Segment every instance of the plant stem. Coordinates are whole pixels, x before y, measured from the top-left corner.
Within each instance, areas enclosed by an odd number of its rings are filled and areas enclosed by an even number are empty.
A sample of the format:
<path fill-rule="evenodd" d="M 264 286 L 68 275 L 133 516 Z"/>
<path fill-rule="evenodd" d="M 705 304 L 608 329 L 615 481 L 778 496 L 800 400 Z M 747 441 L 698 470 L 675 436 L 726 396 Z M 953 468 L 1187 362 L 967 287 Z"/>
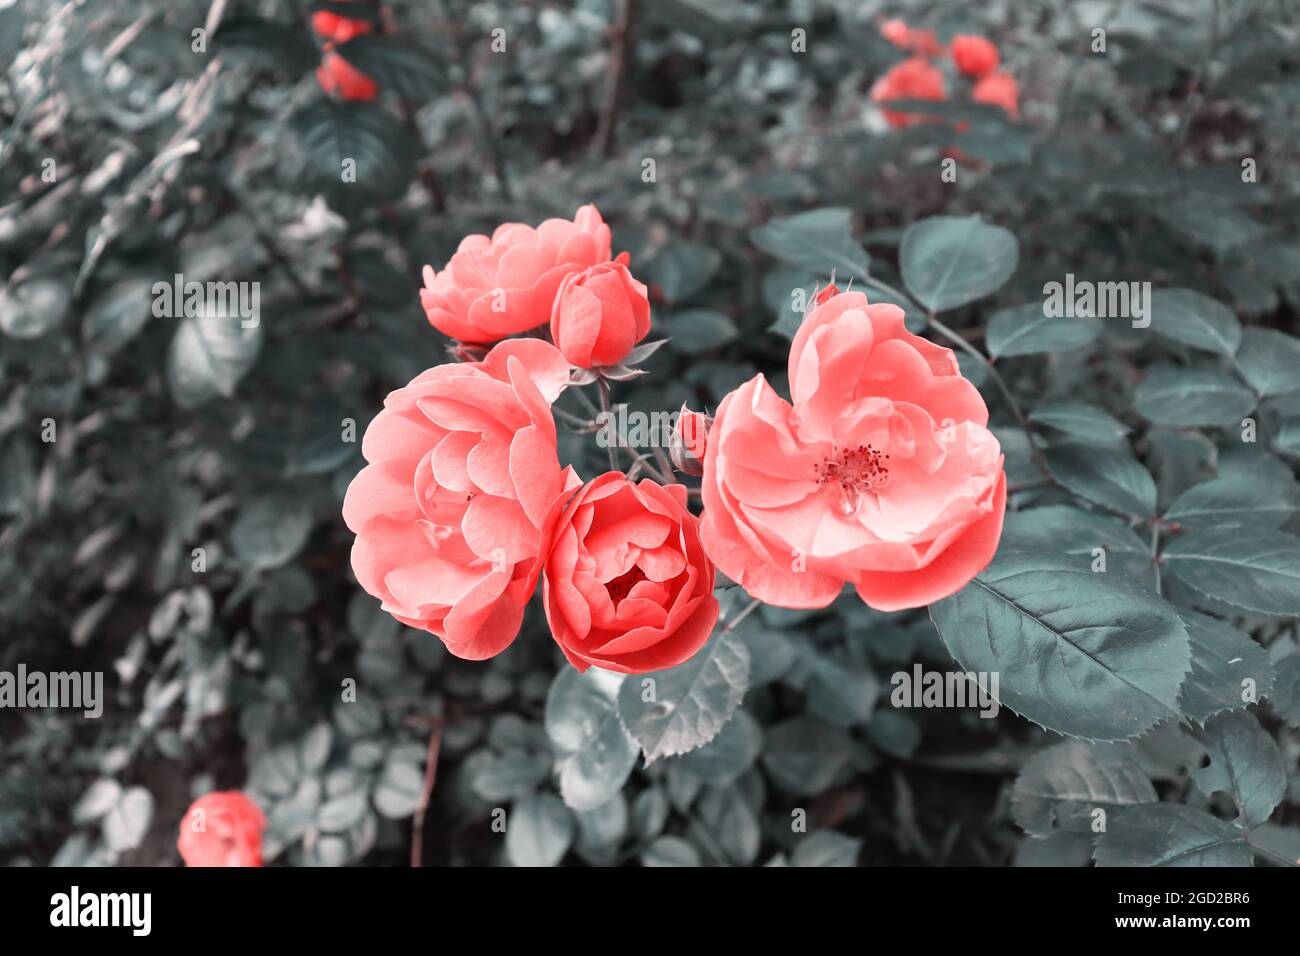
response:
<path fill-rule="evenodd" d="M 1162 584 L 1159 553 L 1160 523 L 1158 519 L 1152 521 L 1152 532 L 1150 548 L 1154 577 L 1154 587 L 1156 595 L 1161 597 Z"/>
<path fill-rule="evenodd" d="M 735 629 L 748 616 L 762 603 L 756 598 L 751 598 L 750 603 L 744 608 L 729 622 L 723 627 L 721 633 L 727 633 Z"/>
<path fill-rule="evenodd" d="M 608 383 L 603 377 L 597 380 L 598 393 L 600 400 L 601 417 L 599 421 L 606 422 L 610 421 L 612 414 L 610 403 L 610 392 Z M 615 443 L 611 442 L 607 447 L 610 469 L 615 471 L 619 470 Z"/>
<path fill-rule="evenodd" d="M 622 0 L 620 15 L 613 29 L 613 43 L 610 55 L 610 64 L 605 93 L 605 97 L 596 139 L 597 147 L 601 155 L 609 157 L 613 150 L 619 101 L 628 62 L 633 46 L 632 27 L 636 12 L 636 0 Z"/>

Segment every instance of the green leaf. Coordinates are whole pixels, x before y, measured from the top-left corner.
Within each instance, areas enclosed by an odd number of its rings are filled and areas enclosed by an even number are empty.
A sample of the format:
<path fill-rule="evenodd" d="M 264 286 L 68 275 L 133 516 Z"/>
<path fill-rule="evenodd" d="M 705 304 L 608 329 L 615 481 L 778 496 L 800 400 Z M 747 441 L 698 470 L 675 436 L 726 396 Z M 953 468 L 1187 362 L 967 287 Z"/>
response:
<path fill-rule="evenodd" d="M 98 297 L 88 310 L 84 322 L 84 334 L 87 347 L 103 355 L 112 354 L 136 336 L 148 322 L 152 314 L 153 295 L 152 288 L 153 284 L 147 277 L 120 280 Z"/>
<path fill-rule="evenodd" d="M 1225 535 L 1211 527 L 1175 537 L 1163 551 L 1163 566 L 1196 591 L 1239 608 L 1264 614 L 1291 616 L 1300 615 L 1300 538 L 1278 531 L 1254 528 L 1247 535 Z"/>
<path fill-rule="evenodd" d="M 1287 469 L 1282 481 L 1277 479 L 1275 472 L 1258 469 L 1239 472 L 1194 485 L 1177 497 L 1165 513 L 1165 519 L 1192 528 L 1203 526 L 1256 526 L 1276 528 L 1285 523 L 1297 508 L 1296 486 Z M 1269 458 L 1273 463 L 1281 465 L 1276 459 Z"/>
<path fill-rule="evenodd" d="M 376 810 L 387 819 L 403 819 L 412 815 L 418 808 L 422 794 L 423 784 L 422 768 L 418 764 L 390 757 L 386 762 L 374 789 L 373 800 Z"/>
<path fill-rule="evenodd" d="M 7 287 L 0 287 L 0 331 L 15 339 L 33 339 L 44 335 L 58 326 L 66 313 L 72 296 L 71 285 L 51 277 L 37 276 L 20 282 L 11 281 Z"/>
<path fill-rule="evenodd" d="M 1203 195 L 1185 197 L 1160 207 L 1157 212 L 1161 219 L 1186 236 L 1220 254 L 1259 238 L 1264 232 L 1264 227 L 1238 206 L 1225 200 Z"/>
<path fill-rule="evenodd" d="M 316 815 L 316 824 L 323 831 L 333 833 L 345 832 L 360 823 L 368 811 L 367 792 L 363 789 L 355 789 L 335 796 L 319 806 Z M 416 809 L 413 804 L 405 813 L 392 815 L 395 817 L 408 816 Z M 417 772 L 417 803 L 419 794 L 418 785 L 419 777 Z"/>
<path fill-rule="evenodd" d="M 791 857 L 791 865 L 798 867 L 856 867 L 863 842 L 859 839 L 851 838 L 832 830 L 815 830 L 805 835 L 801 835 Z"/>
<path fill-rule="evenodd" d="M 934 312 L 942 312 L 984 297 L 999 289 L 1014 273 L 1018 263 L 1018 244 L 1015 236 L 1006 229 L 985 223 L 977 216 L 964 217 L 936 216 L 914 223 L 904 234 L 900 249 L 900 266 L 906 287 L 922 305 Z"/>
<path fill-rule="evenodd" d="M 1025 765 L 1016 779 L 1011 796 L 1012 815 L 1017 823 L 1032 836 L 1046 838 L 1059 829 L 1070 832 L 1087 833 L 1091 831 L 1096 809 L 1102 809 L 1108 815 L 1116 808 L 1157 802 L 1158 796 L 1151 782 L 1126 746 L 1094 745 L 1079 741 L 1066 741 L 1043 750 Z"/>
<path fill-rule="evenodd" d="M 1253 861 L 1251 850 L 1245 842 L 1241 830 L 1229 823 L 1190 807 L 1178 804 L 1154 803 L 1131 808 L 1117 815 L 1097 841 L 1094 852 L 1095 863 L 1099 866 L 1251 866 Z"/>
<path fill-rule="evenodd" d="M 716 737 L 706 745 L 681 756 L 669 759 L 683 770 L 713 785 L 724 786 L 732 782 L 752 766 L 761 752 L 763 736 L 760 724 L 741 707 L 724 725 Z"/>
<path fill-rule="evenodd" d="M 845 728 L 866 722 L 872 715 L 881 686 L 872 672 L 867 669 L 845 665 L 836 660 L 810 651 L 807 687 L 807 711 L 810 715 Z"/>
<path fill-rule="evenodd" d="M 1064 400 L 1043 403 L 1034 408 L 1028 415 L 1029 420 L 1053 428 L 1082 443 L 1104 445 L 1113 444 L 1130 432 L 1127 427 L 1100 407 L 1084 402 Z"/>
<path fill-rule="evenodd" d="M 641 675 L 624 682 L 618 693 L 618 716 L 643 750 L 647 765 L 662 757 L 686 753 L 711 741 L 738 707 L 748 686 L 750 658 L 748 649 L 735 633 L 719 630 L 693 658 L 672 669 Z"/>
<path fill-rule="evenodd" d="M 640 859 L 643 866 L 652 867 L 699 867 L 701 863 L 698 852 L 693 845 L 679 837 L 667 835 L 661 836 L 642 852 Z"/>
<path fill-rule="evenodd" d="M 644 281 L 657 286 L 665 301 L 671 305 L 679 304 L 703 289 L 716 272 L 721 262 L 721 255 L 714 247 L 689 240 L 677 240 L 665 246 L 645 267 Z"/>
<path fill-rule="evenodd" d="M 1235 314 L 1220 302 L 1193 289 L 1158 289 L 1151 295 L 1151 327 L 1154 332 L 1169 340 L 1193 348 L 1228 356 L 1233 355 L 1242 339 L 1242 328 Z"/>
<path fill-rule="evenodd" d="M 575 812 L 577 827 L 576 853 L 586 862 L 592 865 L 605 866 L 615 862 L 620 844 L 627 832 L 629 815 L 627 802 L 620 792 L 600 807 L 587 811 Z"/>
<path fill-rule="evenodd" d="M 1275 713 L 1293 728 L 1300 730 L 1300 654 L 1294 653 L 1275 664 L 1276 681 L 1270 697 L 1270 702 Z"/>
<path fill-rule="evenodd" d="M 336 52 L 351 65 L 374 80 L 382 91 L 390 91 L 417 104 L 428 100 L 446 89 L 449 85 L 437 53 L 419 44 L 399 36 L 370 33 L 355 37 L 336 47 Z"/>
<path fill-rule="evenodd" d="M 1256 399 L 1252 392 L 1229 375 L 1214 370 L 1182 368 L 1170 365 L 1158 365 L 1149 369 L 1134 394 L 1134 404 L 1137 411 L 1154 424 L 1178 427 L 1221 426 L 1236 424 L 1256 407 Z"/>
<path fill-rule="evenodd" d="M 1187 609 L 1180 609 L 1179 614 L 1187 626 L 1192 654 L 1191 669 L 1181 691 L 1181 712 L 1190 720 L 1201 723 L 1216 713 L 1242 708 L 1271 692 L 1274 685 L 1274 672 L 1266 651 L 1247 635 L 1226 623 Z"/>
<path fill-rule="evenodd" d="M 167 364 L 167 377 L 172 396 L 182 408 L 193 409 L 218 396 L 232 397 L 236 386 L 252 367 L 259 353 L 262 339 L 261 324 L 246 329 L 238 317 L 194 316 L 183 319 L 172 339 Z"/>
<path fill-rule="evenodd" d="M 154 799 L 151 793 L 142 787 L 136 786 L 122 791 L 117 801 L 104 817 L 102 825 L 105 842 L 112 851 L 120 853 L 134 849 L 141 844 L 153 818 Z M 182 826 L 192 825 L 187 816 L 182 822 Z"/>
<path fill-rule="evenodd" d="M 235 554 L 252 570 L 261 570 L 279 567 L 294 558 L 305 544 L 313 524 L 310 508 L 301 498 L 280 494 L 271 494 L 256 498 L 242 510 L 231 529 L 231 539 Z"/>
<path fill-rule="evenodd" d="M 1237 366 L 1248 383 L 1262 398 L 1290 393 L 1300 390 L 1300 339 L 1273 329 L 1252 327 L 1245 330 L 1236 354 Z"/>
<path fill-rule="evenodd" d="M 903 760 L 910 759 L 920 745 L 922 738 L 921 730 L 916 721 L 908 715 L 895 710 L 884 709 L 874 715 L 866 727 L 867 738 L 875 747 L 889 755 Z"/>
<path fill-rule="evenodd" d="M 1007 551 L 1042 551 L 1055 555 L 1077 558 L 1068 565 L 1074 570 L 1091 571 L 1095 559 L 1094 550 L 1101 547 L 1106 553 L 1108 573 L 1117 573 L 1131 581 L 1152 577 L 1149 543 L 1121 521 L 1106 514 L 1061 505 L 1035 508 L 1006 514 L 1000 547 Z"/>
<path fill-rule="evenodd" d="M 1290 457 L 1300 458 L 1300 421 L 1292 421 L 1285 424 L 1279 431 L 1273 443 L 1273 447 L 1281 453 Z"/>
<path fill-rule="evenodd" d="M 1267 820 L 1286 792 L 1287 776 L 1281 753 L 1277 745 L 1252 714 L 1245 710 L 1217 715 L 1204 726 L 1211 760 L 1208 766 L 1193 768 L 1190 773 L 1198 789 L 1208 797 L 1219 790 L 1231 794 L 1246 826 L 1255 826 Z"/>
<path fill-rule="evenodd" d="M 513 867 L 552 867 L 557 865 L 571 846 L 575 835 L 575 823 L 573 815 L 561 800 L 553 794 L 543 792 L 533 794 L 515 805 L 507 820 L 506 854 Z"/>
<path fill-rule="evenodd" d="M 236 15 L 224 18 L 212 39 L 212 53 L 240 62 L 242 68 L 276 69 L 289 74 L 300 75 L 313 67 L 318 51 L 301 23 L 290 24 L 250 15 Z"/>
<path fill-rule="evenodd" d="M 740 332 L 730 318 L 715 310 L 693 309 L 674 313 L 662 322 L 662 330 L 670 339 L 672 347 L 677 351 L 686 354 L 696 354 L 716 349 L 734 340 Z"/>
<path fill-rule="evenodd" d="M 761 835 L 757 817 L 738 789 L 734 786 L 708 788 L 697 805 L 698 822 L 693 821 L 693 827 L 703 827 L 712 841 L 703 845 L 715 845 L 724 853 L 725 862 L 739 866 L 747 866 L 753 863 L 760 847 Z"/>
<path fill-rule="evenodd" d="M 826 790 L 849 764 L 854 752 L 854 743 L 844 730 L 807 717 L 797 717 L 769 727 L 766 732 L 762 763 L 775 785 L 796 796 L 814 796 Z"/>
<path fill-rule="evenodd" d="M 996 311 L 990 319 L 986 332 L 986 346 L 991 356 L 996 359 L 1015 356 L 1070 351 L 1086 346 L 1099 337 L 1104 326 L 1102 320 L 1094 317 L 1051 317 L 1043 315 L 1043 306 L 1038 303 L 1028 303 Z"/>
<path fill-rule="evenodd" d="M 557 675 L 548 693 L 544 720 L 547 733 L 556 751 L 562 795 L 566 804 L 576 810 L 591 810 L 607 802 L 619 791 L 636 764 L 637 746 L 620 721 L 616 707 L 622 676 L 595 668 L 582 672 L 566 667 Z"/>
<path fill-rule="evenodd" d="M 517 750 L 513 750 L 500 754 L 482 752 L 482 759 L 475 762 L 471 773 L 468 761 L 465 766 L 470 789 L 480 798 L 491 803 L 502 803 L 522 798 L 536 789 L 544 782 L 550 771 L 550 762 L 542 757 Z"/>
<path fill-rule="evenodd" d="M 1187 630 L 1169 604 L 1108 574 L 1040 569 L 1042 555 L 1031 553 L 1002 556 L 956 595 L 930 606 L 930 614 L 946 647 L 965 670 L 1001 674 L 997 697 L 1001 703 L 1046 728 L 1070 736 L 1107 741 L 1130 740 L 1177 713 L 1178 691 L 1190 664 Z"/>
<path fill-rule="evenodd" d="M 757 247 L 785 263 L 808 270 L 820 277 L 829 277 L 834 271 L 837 284 L 844 286 L 849 278 L 866 279 L 868 267 L 868 255 L 852 236 L 852 211 L 846 208 L 828 207 L 772 220 L 750 231 L 750 238 Z"/>
<path fill-rule="evenodd" d="M 401 195 L 413 178 L 417 146 L 410 133 L 397 117 L 371 103 L 320 99 L 312 102 L 295 113 L 290 126 L 296 134 L 301 164 L 297 175 L 309 189 L 328 192 L 334 204 L 362 206 L 376 199 Z M 345 163 L 354 168 L 355 179 L 344 179 Z"/>
<path fill-rule="evenodd" d="M 1125 448 L 1105 448 L 1067 443 L 1046 449 L 1044 455 L 1049 470 L 1053 478 L 1072 493 L 1123 515 L 1134 517 L 1147 517 L 1155 514 L 1158 493 L 1150 473 Z"/>

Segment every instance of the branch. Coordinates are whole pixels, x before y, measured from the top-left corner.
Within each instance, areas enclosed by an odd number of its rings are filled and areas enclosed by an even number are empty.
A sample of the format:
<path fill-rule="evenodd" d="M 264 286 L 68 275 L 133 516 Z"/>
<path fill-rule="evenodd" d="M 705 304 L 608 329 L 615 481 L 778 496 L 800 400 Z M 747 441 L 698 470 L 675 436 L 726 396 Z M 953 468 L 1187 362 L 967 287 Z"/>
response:
<path fill-rule="evenodd" d="M 431 796 L 436 780 L 437 767 L 444 725 L 444 720 L 434 719 L 429 740 L 424 778 L 420 800 L 413 819 L 412 843 L 410 855 L 411 867 L 422 867 L 423 835 L 424 822 Z"/>
<path fill-rule="evenodd" d="M 632 29 L 636 11 L 636 0 L 623 0 L 619 18 L 613 28 L 612 36 L 613 44 L 610 56 L 610 63 L 605 92 L 605 98 L 597 132 L 596 143 L 599 152 L 606 157 L 612 155 L 619 100 L 632 48 Z"/>

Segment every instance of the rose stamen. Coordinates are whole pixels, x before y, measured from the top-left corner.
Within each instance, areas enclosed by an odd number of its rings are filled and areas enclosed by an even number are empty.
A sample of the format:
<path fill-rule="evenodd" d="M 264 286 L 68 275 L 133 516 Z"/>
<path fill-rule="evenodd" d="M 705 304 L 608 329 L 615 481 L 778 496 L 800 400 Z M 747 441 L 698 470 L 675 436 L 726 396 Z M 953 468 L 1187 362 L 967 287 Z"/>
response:
<path fill-rule="evenodd" d="M 891 456 L 876 449 L 873 445 L 867 444 L 848 449 L 835 449 L 831 456 L 815 466 L 814 470 L 819 486 L 834 485 L 838 509 L 845 515 L 854 514 L 866 493 L 877 493 L 890 481 L 890 468 L 885 464 Z"/>

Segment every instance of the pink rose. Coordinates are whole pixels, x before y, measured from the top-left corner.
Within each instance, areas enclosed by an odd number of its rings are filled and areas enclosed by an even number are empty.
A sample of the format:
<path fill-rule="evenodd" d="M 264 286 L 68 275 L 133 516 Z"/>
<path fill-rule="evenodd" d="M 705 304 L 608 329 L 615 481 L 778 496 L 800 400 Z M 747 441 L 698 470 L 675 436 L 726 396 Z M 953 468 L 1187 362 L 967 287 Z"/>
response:
<path fill-rule="evenodd" d="M 794 337 L 788 362 L 793 405 L 780 398 L 760 375 L 727 396 L 717 410 L 708 439 L 702 484 L 704 547 L 719 569 L 763 602 L 791 608 L 825 607 L 850 582 L 869 606 L 886 611 L 925 606 L 957 591 L 989 563 L 999 540 L 1005 506 L 1005 477 L 999 443 L 987 429 L 987 409 L 976 388 L 960 375 L 953 353 L 905 330 L 902 310 L 891 304 L 869 305 L 864 293 L 837 294 L 813 310 Z"/>
<path fill-rule="evenodd" d="M 596 208 L 590 204 L 577 210 L 574 221 L 550 218 L 535 229 L 517 222 L 500 225 L 490 237 L 475 234 L 464 238 L 442 273 L 425 266 L 421 302 L 429 322 L 449 337 L 467 342 L 490 343 L 549 322 L 557 290 L 567 276 L 611 259 L 611 234 Z"/>
<path fill-rule="evenodd" d="M 528 338 L 499 343 L 481 362 L 435 366 L 391 394 L 363 437 L 362 452 L 368 463 L 349 485 L 343 508 L 344 521 L 356 535 L 351 564 L 362 588 L 382 601 L 383 608 L 405 624 L 435 633 L 455 656 L 476 660 L 495 656 L 513 641 L 538 577 L 540 530 L 549 510 L 568 482 L 577 483 L 571 469 L 560 470 L 556 449 L 557 433 L 549 407 L 565 386 L 570 366 L 555 347 L 540 339 Z"/>
<path fill-rule="evenodd" d="M 581 671 L 593 666 L 622 673 L 641 673 L 672 667 L 692 657 L 709 638 L 720 610 L 713 595 L 714 569 L 701 544 L 698 519 L 686 508 L 686 489 L 680 485 L 661 486 L 646 478 L 635 484 L 619 472 L 609 472 L 586 484 L 569 502 L 557 504 L 547 525 L 547 543 L 543 581 L 543 603 L 552 634 L 571 664 Z"/>
<path fill-rule="evenodd" d="M 951 55 L 954 63 L 960 72 L 973 77 L 982 77 L 996 70 L 999 64 L 999 53 L 997 47 L 990 41 L 983 37 L 971 35 L 960 35 L 954 37 L 951 43 Z"/>
<path fill-rule="evenodd" d="M 263 813 L 253 801 L 237 790 L 210 793 L 196 800 L 187 811 L 180 824 L 177 848 L 186 865 L 192 867 L 262 867 L 261 839 L 266 823 Z"/>
<path fill-rule="evenodd" d="M 879 104 L 898 99 L 942 101 L 946 96 L 942 71 L 920 57 L 912 57 L 892 67 L 877 79 L 869 93 L 871 101 Z M 882 113 L 887 123 L 896 128 L 929 121 L 923 114 L 895 112 L 882 108 Z"/>
<path fill-rule="evenodd" d="M 648 334 L 651 324 L 646 286 L 631 276 L 626 266 L 629 257 L 624 252 L 615 261 L 598 264 L 583 271 L 570 274 L 559 286 L 550 320 L 551 335 L 557 347 L 574 366 L 585 368 L 618 364 Z"/>
<path fill-rule="evenodd" d="M 1000 107 L 1014 119 L 1019 117 L 1018 103 L 1019 95 L 1018 85 L 1014 77 L 1006 73 L 994 73 L 978 81 L 972 89 L 972 99 L 976 102 Z"/>

